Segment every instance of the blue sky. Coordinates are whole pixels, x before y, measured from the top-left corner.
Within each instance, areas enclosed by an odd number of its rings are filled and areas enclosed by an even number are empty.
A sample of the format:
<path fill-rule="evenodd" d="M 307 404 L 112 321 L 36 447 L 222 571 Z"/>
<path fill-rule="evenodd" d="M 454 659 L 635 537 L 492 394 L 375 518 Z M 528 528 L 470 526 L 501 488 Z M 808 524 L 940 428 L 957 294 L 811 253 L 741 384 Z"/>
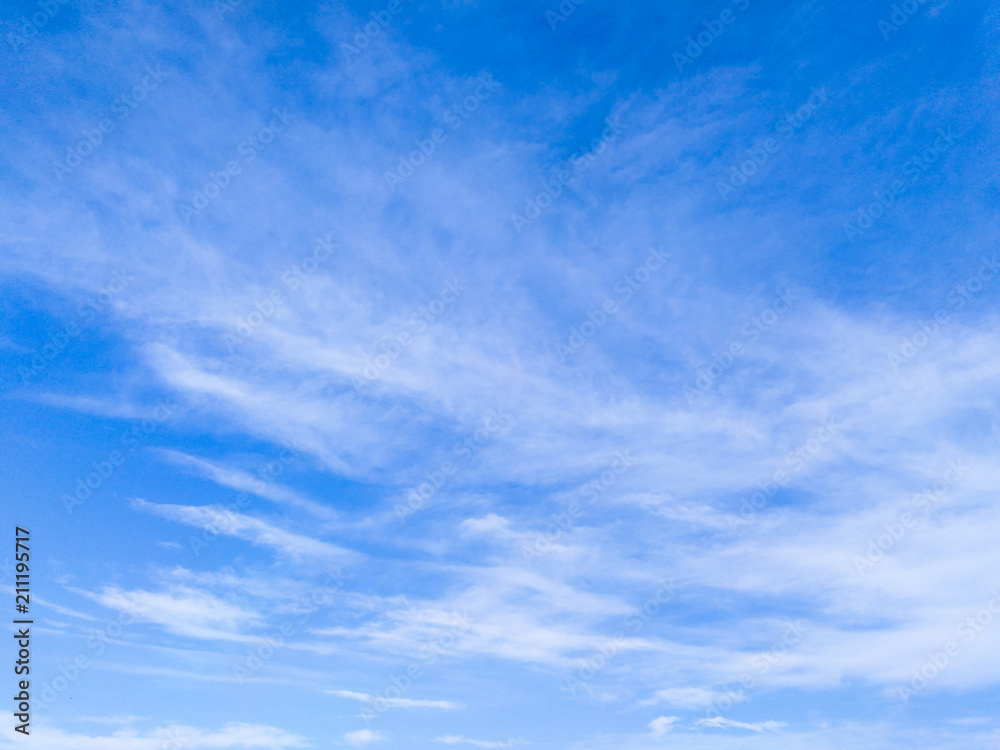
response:
<path fill-rule="evenodd" d="M 312 748 L 985 748 L 1000 744 L 1000 625 L 998 425 L 998 7 L 984 2 L 768 3 L 451 2 L 118 4 L 49 0 L 10 3 L 0 12 L 2 380 L 1 518 L 33 532 L 33 735 L 26 741 L 5 721 L 0 746 L 47 749 Z M 12 539 L 0 583 L 12 596 Z"/>

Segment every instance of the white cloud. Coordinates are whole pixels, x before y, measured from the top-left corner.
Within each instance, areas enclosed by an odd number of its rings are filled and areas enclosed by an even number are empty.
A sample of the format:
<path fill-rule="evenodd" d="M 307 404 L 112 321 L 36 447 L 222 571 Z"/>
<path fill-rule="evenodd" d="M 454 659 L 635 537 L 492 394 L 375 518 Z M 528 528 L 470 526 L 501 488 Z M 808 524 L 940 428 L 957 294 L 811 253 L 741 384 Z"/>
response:
<path fill-rule="evenodd" d="M 519 662 L 530 662 L 569 667 L 579 655 L 587 655 L 603 645 L 609 637 L 596 625 L 610 617 L 624 618 L 631 609 L 614 595 L 595 595 L 534 571 L 506 566 L 466 569 L 465 574 L 472 582 L 444 600 L 401 604 L 397 599 L 376 602 L 383 616 L 358 627 L 318 628 L 312 631 L 316 635 L 347 639 L 379 651 L 386 649 L 399 650 L 413 657 L 429 653 L 454 653 L 472 657 L 486 655 Z M 623 635 L 617 647 L 623 651 L 647 650 L 657 648 L 649 640 Z"/>
<path fill-rule="evenodd" d="M 279 748 L 295 748 L 307 746 L 304 738 L 267 725 L 233 722 L 225 724 L 220 730 L 205 730 L 183 725 L 166 726 L 147 732 L 139 732 L 133 729 L 123 729 L 111 735 L 95 736 L 69 733 L 42 725 L 32 726 L 31 744 L 32 750 L 161 750 L 172 742 L 174 746 L 188 748 L 192 750 L 214 750 L 263 748 L 267 750 L 275 750 Z M 4 731 L 5 737 L 15 743 L 20 736 L 7 726 Z"/>
<path fill-rule="evenodd" d="M 472 534 L 494 534 L 502 536 L 507 534 L 510 525 L 508 520 L 503 518 L 495 513 L 491 513 L 481 518 L 470 518 L 462 522 L 462 530 Z"/>
<path fill-rule="evenodd" d="M 652 699 L 641 701 L 638 705 L 654 705 L 661 702 L 678 708 L 691 710 L 709 706 L 725 695 L 726 693 L 698 687 L 689 687 L 685 688 L 673 688 L 658 690 Z"/>
<path fill-rule="evenodd" d="M 261 203 L 251 191 L 213 205 L 214 220 L 189 229 L 166 210 L 191 177 L 205 174 L 202 155 L 229 148 L 202 137 L 169 106 L 158 112 L 157 142 L 182 134 L 198 157 L 180 163 L 132 147 L 127 171 L 110 159 L 95 184 L 83 178 L 69 195 L 12 194 L 4 208 L 34 246 L 5 248 L 0 265 L 19 275 L 30 273 L 66 296 L 100 283 L 109 253 L 135 257 L 141 270 L 112 323 L 122 340 L 150 342 L 139 350 L 157 378 L 223 434 L 235 431 L 275 442 L 297 439 L 333 474 L 369 480 L 378 489 L 412 485 L 475 426 L 484 402 L 501 395 L 518 410 L 515 428 L 489 443 L 445 489 L 433 527 L 369 525 L 385 556 L 377 561 L 379 595 L 313 632 L 368 648 L 380 659 L 409 654 L 447 634 L 451 609 L 470 612 L 447 652 L 468 662 L 483 657 L 571 672 L 620 630 L 627 635 L 601 680 L 623 682 L 643 696 L 664 684 L 724 685 L 750 673 L 761 685 L 838 686 L 848 675 L 882 686 L 901 679 L 984 602 L 998 564 L 995 441 L 978 416 L 996 412 L 998 335 L 989 313 L 971 313 L 895 373 L 884 358 L 913 327 L 898 315 L 859 304 L 837 310 L 814 291 L 720 378 L 701 406 L 689 408 L 680 391 L 757 309 L 743 294 L 762 277 L 741 265 L 737 282 L 704 272 L 740 246 L 745 259 L 787 237 L 791 247 L 819 248 L 800 266 L 783 250 L 773 281 L 812 273 L 827 247 L 818 237 L 837 224 L 836 201 L 815 200 L 806 212 L 764 202 L 728 221 L 697 215 L 690 164 L 716 163 L 691 157 L 703 137 L 747 124 L 717 105 L 737 100 L 757 72 L 726 67 L 632 102 L 630 132 L 549 216 L 557 229 L 508 239 L 485 217 L 506 215 L 512 194 L 535 189 L 554 152 L 533 136 L 493 142 L 474 163 L 440 150 L 420 174 L 420 189 L 387 197 L 372 164 L 391 164 L 397 155 L 384 135 L 303 123 L 296 149 L 329 184 L 316 192 L 291 154 L 274 164 L 258 161 L 260 183 L 280 186 Z M 242 230 L 263 216 L 299 232 L 294 218 L 319 215 L 341 230 L 354 255 L 341 273 L 318 276 L 231 357 L 221 337 L 274 286 L 300 238 L 266 247 Z M 564 366 L 552 354 L 552 344 L 595 303 L 663 226 L 680 262 Z M 137 507 L 198 528 L 214 530 L 310 563 L 342 558 L 344 550 L 277 520 L 227 514 L 219 508 L 138 503 Z M 932 479 L 940 456 L 963 455 L 977 468 L 944 508 L 929 515 L 864 578 L 851 569 L 851 556 L 896 518 L 906 494 Z M 358 79 L 325 70 L 313 80 L 335 108 L 361 90 L 370 102 L 407 75 L 411 97 L 385 97 L 385 117 L 454 89 L 454 76 L 412 76 L 394 46 L 380 43 L 386 66 L 362 68 Z M 620 447 L 633 447 L 642 460 L 553 544 L 558 553 L 528 564 L 515 552 L 460 548 L 476 535 L 514 543 L 544 532 Z M 464 273 L 471 289 L 361 394 L 348 384 L 379 345 L 398 332 L 444 274 Z M 238 638 L 256 622 L 247 610 L 208 593 L 143 592 L 146 616 L 179 633 L 185 625 L 167 612 L 175 599 L 192 618 L 187 632 Z M 788 482 L 786 497 L 771 499 L 749 525 L 729 531 L 726 523 L 828 414 L 848 427 Z M 685 607 L 714 606 L 720 596 L 741 603 L 726 622 L 678 622 L 664 606 L 633 632 L 629 614 L 649 597 L 659 577 L 684 574 Z M 783 615 L 747 617 L 760 600 L 815 614 L 808 638 L 771 663 L 765 675 L 754 664 L 780 637 Z M 994 685 L 1000 672 L 995 630 L 975 642 L 984 652 L 951 665 L 934 685 Z M 430 537 L 439 545 L 430 561 L 407 553 L 406 568 L 434 569 L 434 591 L 412 591 L 416 577 L 397 575 L 398 546 L 410 553 Z M 593 98 L 551 94 L 544 111 L 566 123 L 593 106 Z M 245 127 L 253 107 L 227 101 L 212 109 L 219 134 Z M 655 700 L 680 708 L 701 707 L 714 693 L 703 687 L 657 691 Z M 10 155 L 28 183 L 49 162 L 54 143 Z M 246 487 L 247 475 L 192 458 L 188 464 L 227 486 Z M 120 224 L 107 231 L 89 206 L 120 206 Z M 441 236 L 460 236 L 480 250 L 472 265 L 464 248 L 453 251 Z M 269 499 L 291 505 L 307 496 L 272 484 Z M 500 116 L 482 121 L 484 132 L 522 132 Z M 182 91 L 203 109 L 208 98 L 190 78 Z M 629 206 L 657 206 L 656 222 L 641 222 Z M 62 406 L 95 410 L 90 397 L 65 397 Z M 662 165 L 680 197 L 652 176 Z M 223 37 L 241 63 L 247 54 L 235 38 Z M 562 229 L 586 226 L 586 243 Z M 421 215 L 419 228 L 394 218 Z M 109 603 L 128 592 L 106 588 Z"/>
<path fill-rule="evenodd" d="M 250 640 L 243 632 L 247 628 L 260 623 L 261 615 L 221 600 L 208 592 L 181 586 L 174 586 L 165 591 L 155 592 L 140 590 L 125 591 L 116 587 L 108 587 L 95 597 L 99 602 L 141 622 L 153 622 L 176 634 L 196 638 L 230 640 Z M 129 621 L 120 616 L 120 620 Z"/>
<path fill-rule="evenodd" d="M 715 728 L 730 728 L 743 729 L 755 732 L 770 732 L 777 731 L 787 725 L 783 722 L 769 721 L 757 723 L 746 723 L 728 719 L 724 717 L 716 717 L 714 718 L 706 718 L 700 719 L 695 722 L 696 726 L 701 726 Z"/>
<path fill-rule="evenodd" d="M 679 717 L 673 716 L 660 716 L 649 723 L 649 727 L 651 734 L 655 737 L 659 737 L 669 732 L 673 729 L 675 724 L 679 719 Z"/>
<path fill-rule="evenodd" d="M 311 558 L 330 560 L 345 560 L 354 554 L 335 545 L 288 531 L 258 518 L 235 512 L 219 506 L 188 506 L 152 503 L 139 499 L 133 499 L 134 507 L 151 512 L 168 519 L 204 529 L 210 532 L 243 539 L 257 545 L 271 547 L 294 559 Z"/>
<path fill-rule="evenodd" d="M 451 710 L 462 708 L 461 704 L 455 703 L 450 701 L 436 700 L 412 699 L 399 697 L 395 698 L 389 698 L 358 692 L 343 690 L 327 689 L 324 693 L 365 703 L 373 703 L 377 701 L 389 707 L 398 708 L 433 708 Z"/>
<path fill-rule="evenodd" d="M 508 748 L 522 744 L 516 740 L 500 741 L 486 741 L 467 738 L 459 735 L 446 735 L 444 736 L 435 738 L 435 741 L 447 744 L 468 744 L 476 747 L 489 748 Z"/>
<path fill-rule="evenodd" d="M 359 729 L 361 730 L 352 731 L 345 734 L 344 739 L 350 744 L 359 746 L 374 743 L 382 740 L 382 736 L 380 732 L 368 729 Z"/>
<path fill-rule="evenodd" d="M 333 520 L 336 514 L 331 510 L 291 489 L 272 482 L 265 481 L 247 472 L 221 466 L 212 462 L 174 450 L 160 449 L 157 452 L 176 464 L 186 467 L 198 474 L 226 487 L 252 493 L 266 499 L 304 509 L 318 517 L 328 521 Z"/>

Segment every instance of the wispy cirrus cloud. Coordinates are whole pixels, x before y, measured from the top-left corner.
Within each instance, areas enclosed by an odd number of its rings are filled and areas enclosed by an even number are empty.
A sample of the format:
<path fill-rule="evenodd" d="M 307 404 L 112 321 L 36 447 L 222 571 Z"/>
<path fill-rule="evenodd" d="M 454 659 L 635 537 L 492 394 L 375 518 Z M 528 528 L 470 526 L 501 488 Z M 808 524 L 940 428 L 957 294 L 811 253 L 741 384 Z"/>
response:
<path fill-rule="evenodd" d="M 783 722 L 769 721 L 754 723 L 741 722 L 720 717 L 708 719 L 700 719 L 696 722 L 697 726 L 709 728 L 724 728 L 741 729 L 756 732 L 768 732 L 777 731 L 787 725 Z"/>
<path fill-rule="evenodd" d="M 514 740 L 504 741 L 488 741 L 472 739 L 459 735 L 445 735 L 440 737 L 435 738 L 435 741 L 450 745 L 459 744 L 467 744 L 475 747 L 492 748 L 510 748 L 522 744 Z"/>
<path fill-rule="evenodd" d="M 188 506 L 153 503 L 137 498 L 132 501 L 134 507 L 168 519 L 206 530 L 214 534 L 223 534 L 273 549 L 292 559 L 302 559 L 306 558 L 333 561 L 346 559 L 354 554 L 336 545 L 283 529 L 273 524 L 255 517 L 235 512 L 220 506 Z"/>
<path fill-rule="evenodd" d="M 219 599 L 207 591 L 180 586 L 176 586 L 164 591 L 124 590 L 109 586 L 94 596 L 103 605 L 127 614 L 134 621 L 155 623 L 176 634 L 190 637 L 229 640 L 249 640 L 245 630 L 262 622 L 260 614 Z"/>
<path fill-rule="evenodd" d="M 553 32 L 544 9 L 508 8 L 487 17 L 476 3 L 295 6 L 274 15 L 235 1 L 200 10 L 138 4 L 126 19 L 94 7 L 64 12 L 16 61 L 4 93 L 19 118 L 0 145 L 8 223 L 0 262 L 13 312 L 3 340 L 16 431 L 63 446 L 84 478 L 107 458 L 101 428 L 145 417 L 133 396 L 170 397 L 185 407 L 150 440 L 167 460 L 115 478 L 123 497 L 158 497 L 99 510 L 152 565 L 109 568 L 100 552 L 79 553 L 81 575 L 98 576 L 99 603 L 123 613 L 133 597 L 148 629 L 129 635 L 142 657 L 114 669 L 180 686 L 226 685 L 245 639 L 273 649 L 260 676 L 295 694 L 286 709 L 312 741 L 491 745 L 517 722 L 518 735 L 589 747 L 967 747 L 994 741 L 995 728 L 946 723 L 885 698 L 988 604 L 998 562 L 996 509 L 997 288 L 979 278 L 996 245 L 994 172 L 996 64 L 973 64 L 995 39 L 996 12 L 948 3 L 883 41 L 877 25 L 891 9 L 766 8 L 736 0 L 738 23 L 683 3 L 617 13 L 585 4 Z M 426 646 L 436 658 L 429 694 L 459 695 L 479 724 L 447 733 L 414 710 L 390 733 L 327 717 L 323 686 L 397 674 Z M 983 627 L 930 686 L 943 718 L 996 694 L 1000 629 Z M 122 119 L 65 186 L 51 172 L 156 60 L 170 61 L 162 87 Z M 955 141 L 854 243 L 843 236 L 932 141 L 943 127 Z M 123 262 L 134 277 L 86 334 L 62 343 L 59 333 Z M 197 504 L 183 471 L 270 501 L 251 510 Z M 240 456 L 300 445 L 304 471 L 259 483 Z M 336 565 L 352 576 L 333 604 L 300 623 L 313 581 Z M 24 497 L 43 508 L 60 465 L 24 452 Z M 192 560 L 149 514 L 205 535 L 236 539 Z M 824 104 L 759 164 L 760 146 L 822 86 Z M 295 122 L 248 163 L 239 148 L 286 104 Z M 681 50 L 687 33 L 702 51 L 696 67 L 650 66 L 640 50 Z M 399 525 L 392 504 L 423 482 L 435 485 L 434 506 Z M 537 717 L 570 674 L 593 673 L 591 692 Z M 927 509 L 914 509 L 914 495 L 937 483 L 952 460 L 969 470 Z M 502 402 L 512 426 L 470 449 L 484 412 Z M 803 720 L 815 690 L 829 691 L 847 719 Z M 328 235 L 341 247 L 314 272 L 301 273 L 316 235 Z M 43 385 L 18 384 L 17 367 L 56 352 Z M 164 651 L 149 630 L 208 641 L 201 652 Z M 178 210 L 211 183 L 225 188 L 193 219 Z M 648 278 L 638 273 L 650 247 L 663 247 L 672 262 Z M 518 233 L 510 220 L 544 195 L 557 198 Z M 246 729 L 192 735 L 213 748 L 249 735 Z M 722 202 L 718 185 L 740 169 L 754 176 Z M 111 747 L 112 739 L 59 736 L 64 746 Z M 455 304 L 443 304 L 442 285 L 458 277 L 465 288 Z M 678 596 L 662 603 L 653 594 L 662 580 L 676 579 Z M 253 315 L 252 336 L 235 348 L 226 339 Z M 576 334 L 590 342 L 564 359 L 557 348 Z M 637 457 L 627 473 L 609 469 L 618 450 Z M 389 189 L 385 175 L 418 162 L 419 169 Z M 247 691 L 234 700 L 248 711 L 271 711 Z M 333 697 L 370 704 L 378 694 L 340 690 Z M 487 75 L 500 84 L 487 102 L 474 92 Z M 123 699 L 143 693 L 131 683 L 103 687 Z M 791 288 L 800 299 L 778 315 L 774 302 Z M 406 695 L 398 707 L 447 708 Z M 137 732 L 113 742 L 152 743 L 154 734 Z M 523 555 L 538 539 L 549 540 L 545 556 Z M 789 644 L 785 630 L 801 620 L 804 637 Z M 685 387 L 710 381 L 694 404 Z M 825 422 L 839 425 L 832 440 L 818 437 Z M 186 715 L 186 696 L 163 715 Z M 726 717 L 703 717 L 728 698 Z M 355 388 L 369 366 L 381 374 Z M 939 54 L 958 45 L 969 59 Z M 615 114 L 615 138 L 600 137 Z"/>
<path fill-rule="evenodd" d="M 170 461 L 185 467 L 202 476 L 223 486 L 242 491 L 249 492 L 277 503 L 282 503 L 305 510 L 320 518 L 329 521 L 336 517 L 334 512 L 321 504 L 307 498 L 294 490 L 275 483 L 266 481 L 252 473 L 222 466 L 212 462 L 174 450 L 160 449 L 158 453 Z M 282 462 L 271 461 L 277 464 L 283 468 Z"/>
<path fill-rule="evenodd" d="M 384 702 L 389 706 L 395 708 L 433 708 L 449 710 L 459 709 L 463 705 L 451 701 L 401 698 L 386 698 L 359 692 L 334 689 L 327 689 L 324 693 L 338 697 L 345 698 L 365 703 L 372 703 L 377 699 Z"/>

